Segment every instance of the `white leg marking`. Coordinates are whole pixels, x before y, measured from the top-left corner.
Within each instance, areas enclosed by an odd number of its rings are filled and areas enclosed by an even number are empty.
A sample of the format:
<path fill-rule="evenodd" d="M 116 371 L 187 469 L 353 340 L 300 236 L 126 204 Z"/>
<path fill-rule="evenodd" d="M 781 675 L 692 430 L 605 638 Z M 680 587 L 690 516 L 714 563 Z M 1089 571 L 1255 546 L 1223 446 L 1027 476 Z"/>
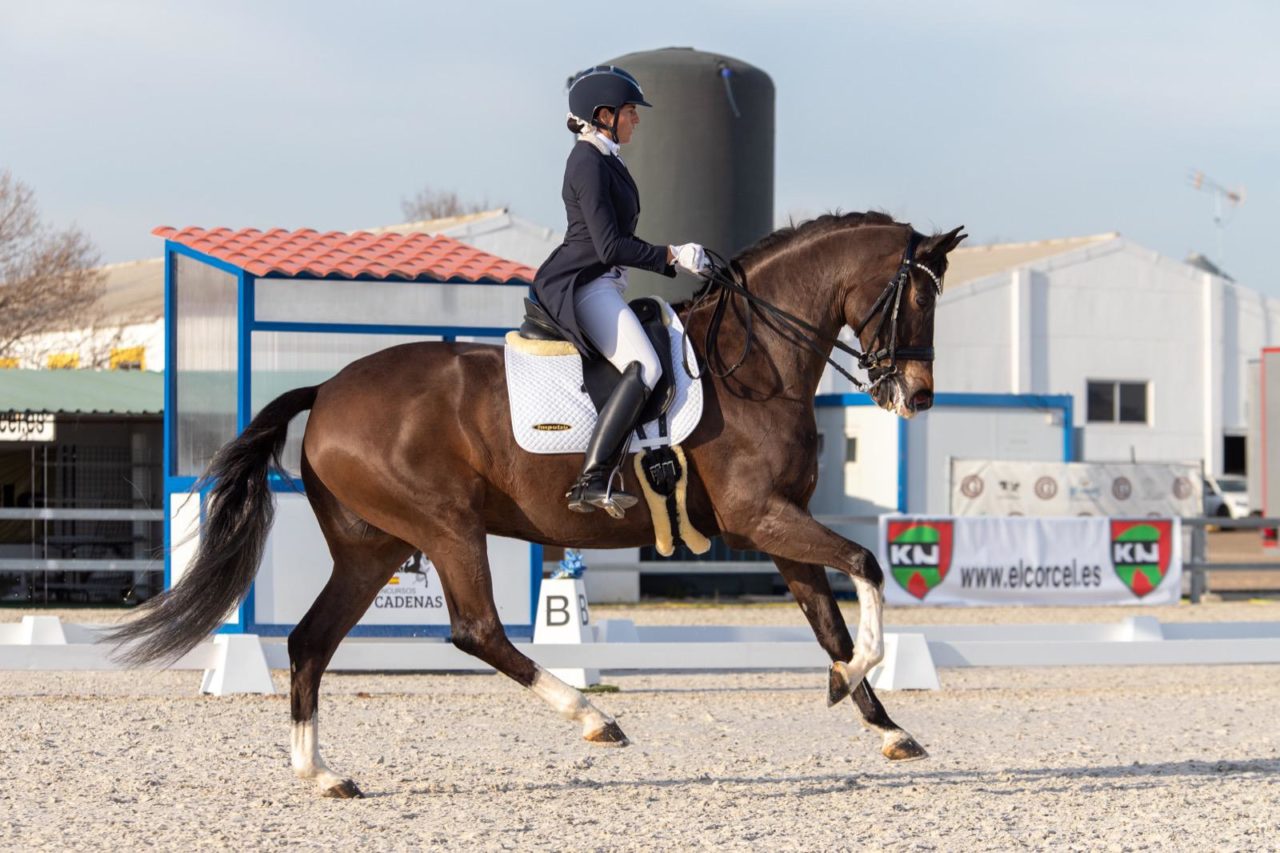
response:
<path fill-rule="evenodd" d="M 570 686 L 538 665 L 537 672 L 529 689 L 537 696 L 550 705 L 565 719 L 581 722 L 584 737 L 596 732 L 615 721 L 595 708 L 580 691 Z"/>
<path fill-rule="evenodd" d="M 327 767 L 320 754 L 318 739 L 318 711 L 307 722 L 294 722 L 291 735 L 291 759 L 294 772 L 300 778 L 313 780 L 320 789 L 326 790 L 345 781 Z"/>
<path fill-rule="evenodd" d="M 882 619 L 882 594 L 879 588 L 864 579 L 855 577 L 852 581 L 855 587 L 860 607 L 860 617 L 853 659 L 847 666 L 846 675 L 852 688 L 856 688 L 869 671 L 884 658 Z"/>

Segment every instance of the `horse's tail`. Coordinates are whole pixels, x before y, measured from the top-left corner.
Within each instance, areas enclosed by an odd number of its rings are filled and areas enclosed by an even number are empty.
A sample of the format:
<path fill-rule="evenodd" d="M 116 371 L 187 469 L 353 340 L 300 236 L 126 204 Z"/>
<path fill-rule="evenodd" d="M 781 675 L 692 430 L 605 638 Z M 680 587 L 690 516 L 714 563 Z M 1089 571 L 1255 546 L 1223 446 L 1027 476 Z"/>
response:
<path fill-rule="evenodd" d="M 268 404 L 239 436 L 218 452 L 194 490 L 209 486 L 197 553 L 176 585 L 139 606 L 140 616 L 107 633 L 102 641 L 129 644 L 118 647 L 116 657 L 132 666 L 158 660 L 174 661 L 189 651 L 221 624 L 231 610 L 243 600 L 256 574 L 274 513 L 274 504 L 269 485 L 270 468 L 282 468 L 279 458 L 291 419 L 314 405 L 317 387 L 292 389 Z"/>

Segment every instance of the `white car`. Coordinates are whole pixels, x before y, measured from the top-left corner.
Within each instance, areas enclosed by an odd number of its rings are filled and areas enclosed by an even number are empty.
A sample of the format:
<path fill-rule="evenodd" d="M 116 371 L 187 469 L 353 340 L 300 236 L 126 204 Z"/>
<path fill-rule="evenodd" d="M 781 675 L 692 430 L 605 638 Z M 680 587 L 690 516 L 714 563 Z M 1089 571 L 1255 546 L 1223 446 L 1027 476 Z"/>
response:
<path fill-rule="evenodd" d="M 1206 516 L 1237 519 L 1248 517 L 1251 511 L 1246 479 L 1240 477 L 1225 475 L 1220 477 L 1206 476 L 1204 482 L 1204 512 Z"/>

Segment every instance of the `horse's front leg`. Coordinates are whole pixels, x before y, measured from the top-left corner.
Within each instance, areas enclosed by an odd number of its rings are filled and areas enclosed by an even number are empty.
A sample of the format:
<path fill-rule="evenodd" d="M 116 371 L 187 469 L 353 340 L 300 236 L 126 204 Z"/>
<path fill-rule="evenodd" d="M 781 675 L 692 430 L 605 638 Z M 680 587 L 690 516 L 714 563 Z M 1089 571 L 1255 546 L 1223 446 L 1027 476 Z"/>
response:
<path fill-rule="evenodd" d="M 847 663 L 853 658 L 854 644 L 832 592 L 824 566 L 778 558 L 773 559 L 812 628 L 819 644 L 829 655 L 833 662 L 828 698 L 828 705 L 833 705 L 849 694 L 861 713 L 864 725 L 882 735 L 882 754 L 892 761 L 908 761 L 927 757 L 927 753 L 912 736 L 892 721 L 865 678 L 850 690 L 834 668 L 835 663 Z"/>
<path fill-rule="evenodd" d="M 832 665 L 833 690 L 848 693 L 862 681 L 870 670 L 883 659 L 883 571 L 871 551 L 837 534 L 813 519 L 806 510 L 793 503 L 778 501 L 773 503 L 754 529 L 744 534 L 755 547 L 773 557 L 795 562 L 829 566 L 850 576 L 856 590 L 860 611 L 857 640 L 850 661 L 836 660 Z"/>

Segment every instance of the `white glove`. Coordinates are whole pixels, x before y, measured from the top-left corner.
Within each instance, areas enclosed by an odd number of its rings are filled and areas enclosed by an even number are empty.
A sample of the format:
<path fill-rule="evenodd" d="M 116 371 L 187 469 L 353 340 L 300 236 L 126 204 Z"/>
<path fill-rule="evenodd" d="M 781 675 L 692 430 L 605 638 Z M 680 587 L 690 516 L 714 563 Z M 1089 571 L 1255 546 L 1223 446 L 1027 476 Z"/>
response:
<path fill-rule="evenodd" d="M 694 275 L 702 276 L 709 266 L 704 249 L 699 243 L 687 243 L 679 245 L 671 245 L 670 248 L 674 257 L 675 265 Z"/>

